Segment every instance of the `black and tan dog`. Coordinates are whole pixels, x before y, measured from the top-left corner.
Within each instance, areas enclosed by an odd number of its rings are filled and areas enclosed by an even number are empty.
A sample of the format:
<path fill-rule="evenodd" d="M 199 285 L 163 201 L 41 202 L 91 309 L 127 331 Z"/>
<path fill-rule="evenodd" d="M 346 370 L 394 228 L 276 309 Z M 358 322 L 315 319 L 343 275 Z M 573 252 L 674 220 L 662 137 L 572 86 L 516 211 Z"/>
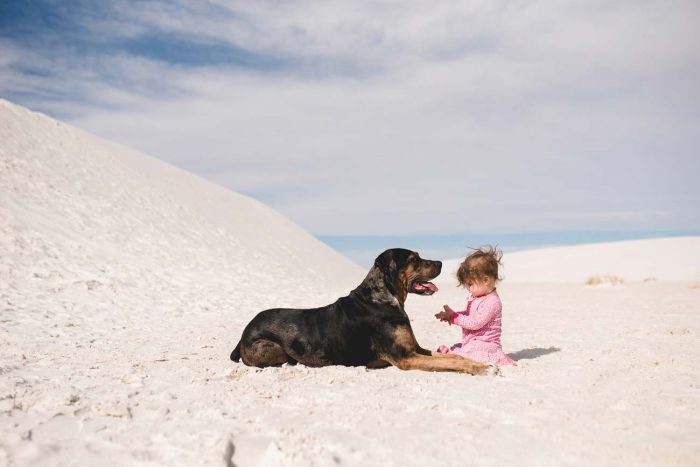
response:
<path fill-rule="evenodd" d="M 332 365 L 363 366 L 378 368 L 393 365 L 403 370 L 451 371 L 482 375 L 491 367 L 459 356 L 441 354 L 421 348 L 417 342 L 404 307 L 407 294 L 430 295 L 438 289 L 429 281 L 440 274 L 442 262 L 421 259 L 417 253 L 403 249 L 390 249 L 380 255 L 362 283 L 348 295 L 327 306 L 311 309 L 271 309 L 260 312 L 245 328 L 240 341 L 231 354 L 231 359 L 252 366 L 263 367 L 299 363 L 313 367 Z"/>

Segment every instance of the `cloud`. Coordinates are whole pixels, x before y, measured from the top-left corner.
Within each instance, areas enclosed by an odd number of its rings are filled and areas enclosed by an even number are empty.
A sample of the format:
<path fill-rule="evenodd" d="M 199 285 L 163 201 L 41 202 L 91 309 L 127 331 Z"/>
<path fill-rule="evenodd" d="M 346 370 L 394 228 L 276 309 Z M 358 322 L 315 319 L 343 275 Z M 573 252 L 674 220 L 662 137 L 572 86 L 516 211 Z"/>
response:
<path fill-rule="evenodd" d="M 0 92 L 16 100 L 195 172 L 235 190 L 255 196 L 318 234 L 408 234 L 569 229 L 699 229 L 697 206 L 700 199 L 697 124 L 700 93 L 696 85 L 700 72 L 698 5 L 693 2 L 631 2 L 568 4 L 557 2 L 289 2 L 150 2 L 110 2 L 109 10 L 97 15 L 86 6 L 69 12 L 84 36 L 38 48 L 13 36 L 0 41 L 0 82 Z M 76 45 L 99 35 L 97 46 L 85 53 Z"/>

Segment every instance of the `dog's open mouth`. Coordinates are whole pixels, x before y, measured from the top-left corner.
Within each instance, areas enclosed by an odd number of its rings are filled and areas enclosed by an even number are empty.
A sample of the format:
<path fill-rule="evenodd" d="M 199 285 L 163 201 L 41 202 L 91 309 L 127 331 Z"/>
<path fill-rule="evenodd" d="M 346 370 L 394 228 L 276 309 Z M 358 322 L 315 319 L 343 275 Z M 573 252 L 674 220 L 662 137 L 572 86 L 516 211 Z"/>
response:
<path fill-rule="evenodd" d="M 411 288 L 411 292 L 422 295 L 431 295 L 439 290 L 435 284 L 431 283 L 433 282 L 416 280 L 412 284 Z"/>

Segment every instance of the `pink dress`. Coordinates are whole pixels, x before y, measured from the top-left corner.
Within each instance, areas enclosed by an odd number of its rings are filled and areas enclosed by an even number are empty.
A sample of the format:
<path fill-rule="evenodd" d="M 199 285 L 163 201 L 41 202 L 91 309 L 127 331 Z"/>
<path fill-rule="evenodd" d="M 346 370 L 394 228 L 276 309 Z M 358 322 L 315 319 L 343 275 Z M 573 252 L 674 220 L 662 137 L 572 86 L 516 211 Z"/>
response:
<path fill-rule="evenodd" d="M 443 345 L 437 350 L 443 353 L 454 353 L 473 360 L 504 365 L 517 363 L 503 352 L 500 341 L 501 329 L 502 304 L 496 290 L 488 294 L 480 297 L 469 297 L 465 311 L 455 312 L 449 320 L 450 324 L 456 324 L 462 328 L 462 341 L 448 348 Z"/>

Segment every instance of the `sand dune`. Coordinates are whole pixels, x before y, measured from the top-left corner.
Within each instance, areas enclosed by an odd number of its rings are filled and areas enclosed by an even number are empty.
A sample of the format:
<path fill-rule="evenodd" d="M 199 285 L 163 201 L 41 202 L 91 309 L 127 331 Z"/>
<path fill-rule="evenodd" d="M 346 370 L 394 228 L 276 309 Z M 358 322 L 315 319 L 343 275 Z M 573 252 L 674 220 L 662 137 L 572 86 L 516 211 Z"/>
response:
<path fill-rule="evenodd" d="M 697 250 L 663 263 L 663 252 L 689 250 L 698 239 L 669 239 L 639 247 L 635 242 L 568 249 L 571 259 L 551 251 L 552 267 L 545 264 L 545 253 L 525 252 L 506 256 L 506 280 L 499 288 L 504 304 L 504 349 L 518 360 L 518 366 L 502 368 L 501 376 L 490 377 L 338 367 L 311 369 L 300 365 L 260 370 L 229 362 L 228 355 L 246 323 L 258 310 L 271 306 L 313 306 L 328 303 L 360 282 L 365 272 L 268 207 L 167 165 L 5 101 L 0 103 L 0 465 L 202 465 L 272 466 L 381 465 L 696 465 L 700 455 L 700 373 L 699 369 L 700 291 L 692 282 L 669 282 L 695 278 Z M 444 273 L 442 289 L 432 297 L 410 297 L 406 306 L 419 341 L 428 348 L 458 340 L 458 332 L 431 317 L 444 302 L 460 308 L 465 298 Z M 620 274 L 630 282 L 616 288 L 590 288 L 581 282 L 588 274 Z M 553 281 L 552 266 L 571 283 L 523 283 L 516 279 Z M 636 262 L 643 250 L 652 259 L 653 275 Z M 606 258 L 584 269 L 591 248 Z M 647 276 L 658 278 L 657 282 L 633 282 Z"/>
<path fill-rule="evenodd" d="M 19 255 L 31 254 L 28 250 L 43 250 L 37 257 L 45 268 L 63 269 L 77 262 L 87 270 L 96 269 L 97 264 L 116 269 L 117 263 L 146 275 L 153 268 L 189 269 L 236 281 L 243 289 L 253 284 L 274 290 L 286 283 L 303 281 L 310 285 L 321 279 L 325 282 L 347 282 L 347 276 L 360 273 L 359 267 L 329 248 L 293 223 L 260 202 L 225 189 L 162 162 L 4 101 L 0 101 L 2 177 L 3 243 L 3 250 Z M 29 267 L 28 260 L 14 262 L 15 267 Z"/>
<path fill-rule="evenodd" d="M 693 282 L 700 281 L 700 237 L 674 237 L 570 246 L 554 247 L 507 253 L 503 259 L 502 277 L 509 282 L 561 282 L 584 283 L 591 278 L 616 277 L 628 282 L 651 281 L 678 281 Z M 445 260 L 443 281 L 453 277 L 462 259 Z"/>

